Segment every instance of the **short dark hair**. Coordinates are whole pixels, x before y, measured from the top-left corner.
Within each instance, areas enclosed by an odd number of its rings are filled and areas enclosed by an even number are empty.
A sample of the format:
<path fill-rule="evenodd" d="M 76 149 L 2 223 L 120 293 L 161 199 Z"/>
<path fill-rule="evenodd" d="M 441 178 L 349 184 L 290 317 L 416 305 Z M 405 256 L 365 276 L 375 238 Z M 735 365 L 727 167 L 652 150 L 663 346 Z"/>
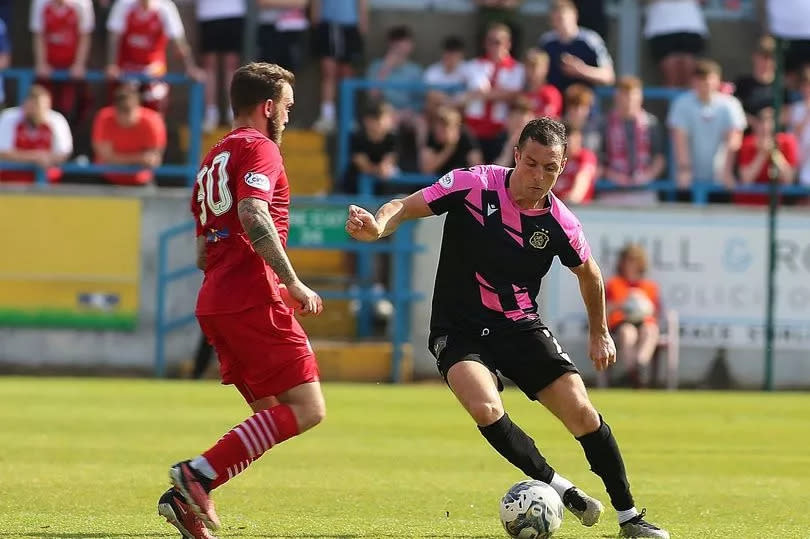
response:
<path fill-rule="evenodd" d="M 449 36 L 443 40 L 442 45 L 442 50 L 448 52 L 463 52 L 465 48 L 465 45 L 462 39 L 457 36 Z"/>
<path fill-rule="evenodd" d="M 562 146 L 564 153 L 567 148 L 567 139 L 565 126 L 561 123 L 548 117 L 541 117 L 530 121 L 525 125 L 518 139 L 518 148 L 522 148 L 527 140 L 531 139 L 545 146 L 553 146 L 558 145 Z"/>
<path fill-rule="evenodd" d="M 253 62 L 242 66 L 235 71 L 231 82 L 230 93 L 231 106 L 235 116 L 249 111 L 259 104 L 269 99 L 276 101 L 280 99 L 282 89 L 285 83 L 294 84 L 295 77 L 291 72 L 275 64 L 260 62 Z"/>
<path fill-rule="evenodd" d="M 398 25 L 389 29 L 387 35 L 387 39 L 388 43 L 414 39 L 412 31 L 409 26 L 403 25 Z"/>
<path fill-rule="evenodd" d="M 367 118 L 378 119 L 387 114 L 393 113 L 393 109 L 391 105 L 384 101 L 380 100 L 372 100 L 367 103 L 363 109 L 362 114 L 362 118 Z"/>

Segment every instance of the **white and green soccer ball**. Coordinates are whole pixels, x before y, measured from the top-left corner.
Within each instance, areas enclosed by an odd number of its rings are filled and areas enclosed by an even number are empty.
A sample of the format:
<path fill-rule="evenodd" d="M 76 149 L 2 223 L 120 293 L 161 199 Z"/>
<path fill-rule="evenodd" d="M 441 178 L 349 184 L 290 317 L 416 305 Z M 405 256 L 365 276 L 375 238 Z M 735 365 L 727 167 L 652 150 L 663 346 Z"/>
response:
<path fill-rule="evenodd" d="M 552 487 L 542 482 L 535 480 L 524 480 L 513 485 L 501 500 L 500 509 L 500 516 L 503 526 L 510 537 L 518 539 L 545 539 L 551 537 L 560 527 L 562 523 L 564 507 L 561 499 Z"/>

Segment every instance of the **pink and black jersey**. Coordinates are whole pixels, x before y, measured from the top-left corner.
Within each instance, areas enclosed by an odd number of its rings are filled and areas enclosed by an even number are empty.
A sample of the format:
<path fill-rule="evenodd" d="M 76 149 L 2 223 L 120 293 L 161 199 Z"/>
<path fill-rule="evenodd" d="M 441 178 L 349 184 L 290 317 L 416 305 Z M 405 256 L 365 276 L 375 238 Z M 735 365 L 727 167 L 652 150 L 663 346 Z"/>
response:
<path fill-rule="evenodd" d="M 447 213 L 434 291 L 431 330 L 474 332 L 477 336 L 484 330 L 502 330 L 539 322 L 536 299 L 543 276 L 548 272 L 556 255 L 567 267 L 576 267 L 590 258 L 590 250 L 578 218 L 554 195 L 549 192 L 544 209 L 522 210 L 513 202 L 508 190 L 512 169 L 493 165 L 485 165 L 451 171 L 434 184 L 420 191 L 435 215 Z"/>

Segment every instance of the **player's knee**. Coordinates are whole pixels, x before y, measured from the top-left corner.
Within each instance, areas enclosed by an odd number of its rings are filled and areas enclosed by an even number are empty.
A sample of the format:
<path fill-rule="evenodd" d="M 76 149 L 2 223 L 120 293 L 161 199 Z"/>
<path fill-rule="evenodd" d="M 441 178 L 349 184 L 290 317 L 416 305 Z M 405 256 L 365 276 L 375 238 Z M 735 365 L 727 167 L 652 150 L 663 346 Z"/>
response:
<path fill-rule="evenodd" d="M 597 431 L 600 426 L 600 418 L 597 411 L 589 401 L 579 402 L 572 408 L 566 425 L 568 429 L 576 438 Z"/>
<path fill-rule="evenodd" d="M 312 428 L 319 424 L 325 419 L 326 413 L 325 403 L 322 401 L 302 405 L 292 406 L 294 413 L 295 413 L 299 428 L 299 432 L 303 432 Z"/>
<path fill-rule="evenodd" d="M 486 426 L 494 423 L 503 416 L 504 413 L 502 405 L 498 402 L 483 401 L 473 403 L 468 406 L 469 413 L 479 426 Z"/>

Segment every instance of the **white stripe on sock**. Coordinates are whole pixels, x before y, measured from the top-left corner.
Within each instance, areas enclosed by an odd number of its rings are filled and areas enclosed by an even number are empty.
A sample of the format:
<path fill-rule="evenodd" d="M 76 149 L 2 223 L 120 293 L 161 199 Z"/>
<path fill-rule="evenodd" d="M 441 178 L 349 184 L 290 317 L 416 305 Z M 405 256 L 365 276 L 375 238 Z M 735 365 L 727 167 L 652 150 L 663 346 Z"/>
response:
<path fill-rule="evenodd" d="M 244 446 L 250 455 L 251 456 L 256 456 L 256 451 L 241 428 L 241 425 L 233 429 L 240 438 Z"/>
<path fill-rule="evenodd" d="M 261 414 L 265 420 L 266 419 L 274 438 L 275 440 L 280 438 L 278 430 L 272 416 L 269 412 L 269 410 L 264 410 Z"/>
<path fill-rule="evenodd" d="M 276 444 L 276 439 L 264 418 L 263 413 L 255 414 L 258 422 L 267 436 L 270 442 L 269 447 L 268 445 L 268 450 Z"/>
<path fill-rule="evenodd" d="M 253 417 L 247 419 L 245 423 L 249 423 L 261 443 L 261 448 L 263 452 L 268 450 L 270 446 L 266 437 L 263 431 L 264 430 L 255 418 Z"/>
<path fill-rule="evenodd" d="M 553 478 L 549 484 L 557 493 L 561 499 L 566 491 L 574 486 L 569 480 L 555 472 Z"/>
<path fill-rule="evenodd" d="M 255 457 L 259 456 L 264 452 L 263 447 L 259 440 L 257 435 L 253 426 L 248 419 L 243 422 L 241 426 L 248 435 L 249 438 L 254 445 L 256 452 Z"/>
<path fill-rule="evenodd" d="M 235 473 L 234 475 L 233 471 L 231 467 L 228 467 L 227 470 L 228 474 L 228 478 L 229 480 L 234 477 Z"/>

